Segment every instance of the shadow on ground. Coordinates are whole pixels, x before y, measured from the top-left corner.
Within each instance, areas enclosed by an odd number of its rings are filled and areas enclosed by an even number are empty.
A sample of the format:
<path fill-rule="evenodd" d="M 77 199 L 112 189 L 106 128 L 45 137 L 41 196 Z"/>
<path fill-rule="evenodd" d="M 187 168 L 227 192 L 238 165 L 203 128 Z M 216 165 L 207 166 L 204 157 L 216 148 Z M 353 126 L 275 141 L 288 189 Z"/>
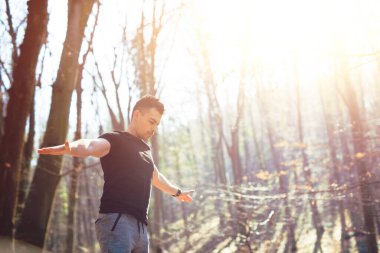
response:
<path fill-rule="evenodd" d="M 42 251 L 42 249 L 27 243 L 21 241 L 15 240 L 11 240 L 8 238 L 0 237 L 0 252 L 3 253 L 51 253 L 50 251 Z"/>

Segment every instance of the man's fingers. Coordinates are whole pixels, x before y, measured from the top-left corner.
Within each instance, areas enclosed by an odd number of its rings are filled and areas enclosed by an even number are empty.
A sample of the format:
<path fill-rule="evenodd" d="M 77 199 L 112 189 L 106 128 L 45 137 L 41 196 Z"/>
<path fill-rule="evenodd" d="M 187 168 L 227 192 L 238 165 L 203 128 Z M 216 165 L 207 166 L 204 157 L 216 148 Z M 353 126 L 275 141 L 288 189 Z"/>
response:
<path fill-rule="evenodd" d="M 54 152 L 49 148 L 41 148 L 43 149 L 39 149 L 38 152 L 40 154 L 51 154 Z"/>
<path fill-rule="evenodd" d="M 38 153 L 41 154 L 46 154 L 47 152 L 46 148 L 40 148 L 42 149 L 38 149 Z"/>
<path fill-rule="evenodd" d="M 195 191 L 193 190 L 189 191 L 187 191 L 182 193 L 178 198 L 179 201 L 181 202 L 185 202 L 189 203 L 192 202 L 193 199 L 192 198 L 189 194 Z"/>
<path fill-rule="evenodd" d="M 69 144 L 65 142 L 65 145 L 61 145 L 52 147 L 47 147 L 38 149 L 37 151 L 39 154 L 48 155 L 62 155 L 68 152 L 65 152 L 67 147 L 68 147 L 68 151 L 70 150 L 69 148 Z"/>
<path fill-rule="evenodd" d="M 189 203 L 192 202 L 193 198 L 192 200 L 192 197 L 189 195 L 195 192 L 195 190 L 189 190 L 187 191 L 183 191 L 179 197 L 178 198 L 179 201 L 181 202 L 185 202 Z"/>
<path fill-rule="evenodd" d="M 185 198 L 181 198 L 180 200 L 181 202 L 185 202 L 189 203 L 192 202 L 193 199 L 191 197 L 187 197 Z"/>

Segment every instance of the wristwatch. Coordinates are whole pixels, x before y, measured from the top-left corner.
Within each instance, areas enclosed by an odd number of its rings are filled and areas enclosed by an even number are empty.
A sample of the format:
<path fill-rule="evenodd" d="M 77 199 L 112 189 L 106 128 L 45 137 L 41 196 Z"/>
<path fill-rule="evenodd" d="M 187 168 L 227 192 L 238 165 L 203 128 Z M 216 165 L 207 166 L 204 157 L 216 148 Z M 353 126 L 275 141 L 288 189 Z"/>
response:
<path fill-rule="evenodd" d="M 179 197 L 180 196 L 182 192 L 181 193 L 181 189 L 178 189 L 175 195 L 171 195 L 174 197 Z"/>

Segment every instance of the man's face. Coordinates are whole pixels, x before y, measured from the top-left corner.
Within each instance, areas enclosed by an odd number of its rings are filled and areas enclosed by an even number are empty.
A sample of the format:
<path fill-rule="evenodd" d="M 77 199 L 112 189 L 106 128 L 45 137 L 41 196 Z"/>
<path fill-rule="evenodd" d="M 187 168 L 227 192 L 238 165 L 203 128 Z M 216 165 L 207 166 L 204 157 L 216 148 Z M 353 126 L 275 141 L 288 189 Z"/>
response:
<path fill-rule="evenodd" d="M 139 138 L 143 139 L 144 140 L 148 140 L 155 133 L 156 129 L 160 122 L 162 116 L 159 111 L 155 108 L 151 108 L 144 111 L 136 110 L 135 112 L 136 122 L 135 127 L 136 125 L 136 132 Z"/>

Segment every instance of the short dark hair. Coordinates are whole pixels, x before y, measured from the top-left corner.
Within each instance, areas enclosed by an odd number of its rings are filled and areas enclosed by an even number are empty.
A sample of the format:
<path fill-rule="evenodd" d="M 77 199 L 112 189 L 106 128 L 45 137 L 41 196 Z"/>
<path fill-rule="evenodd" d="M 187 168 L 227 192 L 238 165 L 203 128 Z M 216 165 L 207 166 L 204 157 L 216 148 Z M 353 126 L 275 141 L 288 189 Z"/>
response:
<path fill-rule="evenodd" d="M 159 99 L 154 96 L 150 95 L 145 95 L 138 100 L 134 107 L 132 111 L 132 117 L 135 110 L 139 110 L 140 112 L 144 111 L 148 109 L 154 108 L 158 110 L 161 115 L 164 113 L 164 107 L 163 103 L 160 102 Z"/>

